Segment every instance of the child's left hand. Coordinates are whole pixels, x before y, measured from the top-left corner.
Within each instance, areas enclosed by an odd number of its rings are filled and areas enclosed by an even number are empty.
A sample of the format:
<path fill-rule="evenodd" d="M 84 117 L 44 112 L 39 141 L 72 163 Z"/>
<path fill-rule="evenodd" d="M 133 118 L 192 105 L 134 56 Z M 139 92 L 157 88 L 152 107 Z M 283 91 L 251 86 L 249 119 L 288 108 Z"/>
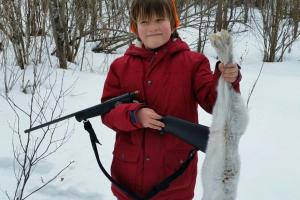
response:
<path fill-rule="evenodd" d="M 233 83 L 237 78 L 239 73 L 239 69 L 237 65 L 238 64 L 229 64 L 225 65 L 222 63 L 221 62 L 218 66 L 218 68 L 220 71 L 224 80 L 230 83 Z"/>

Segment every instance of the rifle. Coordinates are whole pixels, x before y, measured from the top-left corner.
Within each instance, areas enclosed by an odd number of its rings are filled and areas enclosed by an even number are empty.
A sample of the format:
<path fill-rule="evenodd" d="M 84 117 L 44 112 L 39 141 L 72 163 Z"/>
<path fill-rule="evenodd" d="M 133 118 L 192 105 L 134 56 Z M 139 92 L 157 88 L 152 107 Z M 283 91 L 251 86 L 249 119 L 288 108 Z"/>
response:
<path fill-rule="evenodd" d="M 38 129 L 67 119 L 73 117 L 79 122 L 84 121 L 84 126 L 85 130 L 89 133 L 91 143 L 97 162 L 100 168 L 106 177 L 123 192 L 132 198 L 136 200 L 149 200 L 159 192 L 167 188 L 176 178 L 182 174 L 189 165 L 189 163 L 193 160 L 196 150 L 201 150 L 199 151 L 205 152 L 207 144 L 209 132 L 209 128 L 205 126 L 197 124 L 192 123 L 172 116 L 163 116 L 162 121 L 165 125 L 162 131 L 162 134 L 169 133 L 183 140 L 187 143 L 195 147 L 190 153 L 187 160 L 183 163 L 179 169 L 169 176 L 155 187 L 149 192 L 148 192 L 144 198 L 141 198 L 111 177 L 102 164 L 100 160 L 97 148 L 96 143 L 100 144 L 90 122 L 89 123 L 88 119 L 93 117 L 100 116 L 108 112 L 120 103 L 128 103 L 133 102 L 134 98 L 138 93 L 138 91 L 134 91 L 115 97 L 95 106 L 79 111 L 57 119 L 51 121 L 25 130 L 24 132 L 27 133 Z"/>
<path fill-rule="evenodd" d="M 165 125 L 161 133 L 169 133 L 181 139 L 195 147 L 203 152 L 205 152 L 206 147 L 208 139 L 209 132 L 209 128 L 203 125 L 191 123 L 191 122 L 184 120 L 171 116 L 163 116 L 162 121 Z M 73 117 L 79 122 L 88 120 L 87 119 L 102 115 L 108 112 L 115 107 L 118 103 L 129 103 L 133 101 L 138 93 L 138 91 L 134 91 L 115 97 L 95 106 L 76 112 L 54 120 L 45 123 L 25 130 L 24 132 L 27 133 L 41 128 L 67 119 Z"/>

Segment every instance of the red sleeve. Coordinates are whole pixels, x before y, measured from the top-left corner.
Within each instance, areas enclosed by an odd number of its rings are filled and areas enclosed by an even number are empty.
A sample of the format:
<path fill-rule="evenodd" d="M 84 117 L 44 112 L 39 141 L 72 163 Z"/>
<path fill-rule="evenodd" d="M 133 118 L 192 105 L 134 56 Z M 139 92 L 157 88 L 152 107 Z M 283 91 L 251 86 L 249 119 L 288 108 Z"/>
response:
<path fill-rule="evenodd" d="M 109 112 L 101 116 L 102 120 L 104 124 L 117 132 L 127 132 L 135 130 L 142 127 L 140 123 L 132 123 L 131 119 L 130 118 L 130 113 L 131 111 L 135 111 L 141 108 L 142 107 L 142 103 L 133 102 L 135 103 L 124 103 L 118 105 L 113 109 Z M 120 77 L 117 72 L 115 68 L 116 67 L 116 63 L 114 62 L 111 66 L 106 79 L 105 82 L 102 96 L 101 101 L 102 102 L 114 97 L 121 95 L 125 92 L 121 89 L 120 85 L 120 81 L 119 79 Z"/>
<path fill-rule="evenodd" d="M 210 65 L 208 60 L 205 56 L 201 55 L 197 58 L 195 73 L 195 75 L 193 84 L 194 86 L 194 90 L 196 94 L 197 100 L 199 104 L 203 109 L 209 113 L 212 113 L 213 107 L 215 103 L 217 95 L 217 90 L 216 92 L 217 84 L 218 80 L 221 74 L 219 71 L 215 71 L 215 73 L 211 72 Z"/>
<path fill-rule="evenodd" d="M 221 73 L 218 68 L 219 60 L 216 64 L 214 73 L 211 71 L 210 66 L 208 59 L 204 56 L 201 56 L 199 60 L 198 61 L 196 68 L 196 73 L 194 83 L 194 87 L 196 92 L 197 98 L 199 104 L 203 109 L 209 113 L 212 113 L 213 107 L 216 101 L 217 95 L 217 87 L 218 81 L 221 75 Z M 236 92 L 240 92 L 240 88 L 239 83 L 241 79 L 241 76 L 240 71 L 238 77 L 236 81 L 232 83 L 233 88 Z"/>

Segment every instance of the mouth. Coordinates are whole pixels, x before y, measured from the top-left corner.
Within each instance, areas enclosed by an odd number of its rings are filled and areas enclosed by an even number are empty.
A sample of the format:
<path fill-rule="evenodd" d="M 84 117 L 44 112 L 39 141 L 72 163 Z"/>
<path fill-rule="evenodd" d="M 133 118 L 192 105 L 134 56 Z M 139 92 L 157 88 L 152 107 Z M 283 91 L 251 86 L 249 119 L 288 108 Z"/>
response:
<path fill-rule="evenodd" d="M 147 37 L 153 37 L 163 35 L 160 33 L 157 33 L 153 34 L 148 34 Z"/>

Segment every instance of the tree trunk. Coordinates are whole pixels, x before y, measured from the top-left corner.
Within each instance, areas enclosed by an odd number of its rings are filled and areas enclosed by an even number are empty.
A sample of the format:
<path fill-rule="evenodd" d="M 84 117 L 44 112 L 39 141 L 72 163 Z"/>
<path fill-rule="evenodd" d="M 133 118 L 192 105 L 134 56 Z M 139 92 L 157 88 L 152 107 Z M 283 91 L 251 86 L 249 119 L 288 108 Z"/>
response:
<path fill-rule="evenodd" d="M 56 56 L 57 56 L 59 60 L 60 68 L 67 69 L 66 51 L 65 47 L 68 45 L 67 42 L 65 32 L 64 11 L 63 6 L 64 8 L 64 0 L 60 1 L 56 0 L 50 0 L 49 3 L 50 15 L 53 33 L 54 41 L 55 39 L 56 49 Z"/>
<path fill-rule="evenodd" d="M 214 28 L 214 32 L 220 31 L 222 28 L 222 22 L 223 10 L 222 5 L 223 7 L 223 0 L 218 0 L 217 5 L 216 19 Z"/>

